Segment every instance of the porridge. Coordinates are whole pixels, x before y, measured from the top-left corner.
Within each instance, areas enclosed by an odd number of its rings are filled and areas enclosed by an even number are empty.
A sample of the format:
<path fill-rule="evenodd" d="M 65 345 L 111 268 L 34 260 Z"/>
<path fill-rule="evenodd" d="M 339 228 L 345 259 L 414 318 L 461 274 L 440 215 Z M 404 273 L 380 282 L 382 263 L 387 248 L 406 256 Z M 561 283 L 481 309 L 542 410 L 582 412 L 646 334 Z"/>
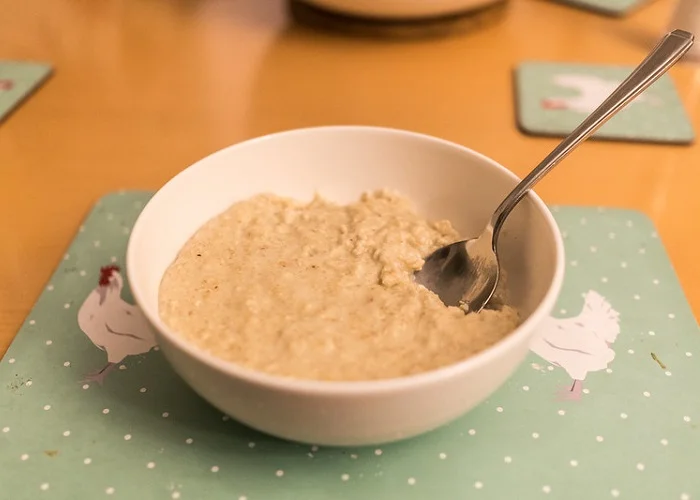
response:
<path fill-rule="evenodd" d="M 498 341 L 518 326 L 518 312 L 508 306 L 466 315 L 459 307 L 446 307 L 434 293 L 413 282 L 413 273 L 422 267 L 424 257 L 441 246 L 460 239 L 449 221 L 426 222 L 405 198 L 386 190 L 364 194 L 355 204 L 337 205 L 318 196 L 306 204 L 267 193 L 236 203 L 201 227 L 186 243 L 164 275 L 159 292 L 159 312 L 164 322 L 188 341 L 218 357 L 258 371 L 295 378 L 340 381 L 383 379 L 415 374 L 464 360 Z"/>

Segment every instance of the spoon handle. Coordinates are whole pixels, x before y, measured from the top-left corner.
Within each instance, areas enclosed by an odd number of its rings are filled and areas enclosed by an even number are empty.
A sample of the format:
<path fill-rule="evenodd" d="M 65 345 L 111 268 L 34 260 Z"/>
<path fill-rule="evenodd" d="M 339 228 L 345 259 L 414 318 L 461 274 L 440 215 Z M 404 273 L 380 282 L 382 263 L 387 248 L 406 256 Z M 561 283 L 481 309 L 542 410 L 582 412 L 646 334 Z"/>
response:
<path fill-rule="evenodd" d="M 658 79 L 684 55 L 693 45 L 694 35 L 684 30 L 674 30 L 666 35 L 640 64 L 612 93 L 605 101 L 601 104 L 534 169 L 514 188 L 498 207 L 494 213 L 489 224 L 493 232 L 493 245 L 495 246 L 501 226 L 516 204 L 526 195 L 529 190 L 576 147 L 585 140 L 620 110 L 628 104 Z"/>

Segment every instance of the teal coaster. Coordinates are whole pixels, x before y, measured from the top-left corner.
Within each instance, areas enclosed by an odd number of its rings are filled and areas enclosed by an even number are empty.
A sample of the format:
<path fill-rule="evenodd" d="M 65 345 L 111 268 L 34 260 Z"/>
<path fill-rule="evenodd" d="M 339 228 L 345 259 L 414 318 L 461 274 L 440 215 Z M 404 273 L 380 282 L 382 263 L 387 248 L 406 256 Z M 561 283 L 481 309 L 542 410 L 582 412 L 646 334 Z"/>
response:
<path fill-rule="evenodd" d="M 46 80 L 51 73 L 51 67 L 46 64 L 28 62 L 12 61 L 0 61 L 0 123 L 42 83 Z"/>
<path fill-rule="evenodd" d="M 110 498 L 207 500 L 446 499 L 686 500 L 700 498 L 700 478 L 696 471 L 700 458 L 700 399 L 695 396 L 700 372 L 700 332 L 663 248 L 649 220 L 635 211 L 571 207 L 552 207 L 566 243 L 567 276 L 555 313 L 541 330 L 526 361 L 498 392 L 470 413 L 450 425 L 415 439 L 379 447 L 343 449 L 310 447 L 278 440 L 241 426 L 202 401 L 172 371 L 140 322 L 125 317 L 138 316 L 126 282 L 117 300 L 100 313 L 90 297 L 107 276 L 124 278 L 124 254 L 130 229 L 151 193 L 127 192 L 105 196 L 87 218 L 0 365 L 0 498 L 73 500 Z M 100 336 L 93 322 L 80 320 L 86 311 L 120 325 L 122 340 Z M 113 371 L 99 373 L 109 360 L 116 363 Z"/>
<path fill-rule="evenodd" d="M 558 2 L 585 9 L 604 14 L 615 16 L 623 16 L 629 14 L 637 8 L 649 2 L 651 0 L 557 0 Z"/>
<path fill-rule="evenodd" d="M 524 132 L 535 135 L 554 136 L 566 136 L 610 94 L 632 71 L 634 67 L 543 62 L 524 62 L 516 68 L 515 75 L 517 118 L 519 125 Z M 687 144 L 694 140 L 693 128 L 672 80 L 668 75 L 664 75 L 641 95 L 599 129 L 592 137 L 602 139 Z"/>

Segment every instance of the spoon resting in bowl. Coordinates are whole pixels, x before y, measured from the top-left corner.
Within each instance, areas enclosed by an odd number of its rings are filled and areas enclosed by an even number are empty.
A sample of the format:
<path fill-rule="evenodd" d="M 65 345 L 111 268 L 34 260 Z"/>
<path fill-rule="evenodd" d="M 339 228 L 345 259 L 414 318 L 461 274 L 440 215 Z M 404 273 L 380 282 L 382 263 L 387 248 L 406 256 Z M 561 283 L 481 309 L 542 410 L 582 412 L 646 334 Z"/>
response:
<path fill-rule="evenodd" d="M 682 57 L 693 45 L 694 35 L 684 30 L 674 30 L 666 35 L 632 73 L 568 136 L 511 191 L 496 209 L 483 231 L 478 237 L 460 241 L 440 248 L 427 257 L 422 268 L 415 273 L 415 281 L 436 293 L 446 306 L 460 306 L 467 312 L 480 312 L 493 296 L 498 284 L 500 275 L 498 252 L 498 240 L 501 228 L 509 214 L 535 184 L 539 181 L 575 148 L 588 138 L 606 122 L 656 81 Z"/>

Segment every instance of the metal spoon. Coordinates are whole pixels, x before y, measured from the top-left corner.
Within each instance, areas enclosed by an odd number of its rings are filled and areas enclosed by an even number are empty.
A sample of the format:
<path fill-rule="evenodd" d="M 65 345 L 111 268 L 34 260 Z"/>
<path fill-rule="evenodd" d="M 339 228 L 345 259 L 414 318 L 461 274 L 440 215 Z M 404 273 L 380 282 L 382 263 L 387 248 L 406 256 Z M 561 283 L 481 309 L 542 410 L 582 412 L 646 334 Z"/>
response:
<path fill-rule="evenodd" d="M 497 250 L 500 231 L 507 217 L 529 190 L 573 150 L 613 116 L 657 80 L 687 52 L 693 44 L 694 35 L 684 30 L 674 30 L 666 35 L 641 63 L 599 107 L 595 110 L 510 192 L 497 208 L 480 236 L 448 245 L 437 250 L 427 257 L 422 268 L 414 274 L 416 282 L 435 292 L 447 306 L 460 306 L 467 312 L 479 312 L 491 299 L 498 284 L 500 272 Z"/>

